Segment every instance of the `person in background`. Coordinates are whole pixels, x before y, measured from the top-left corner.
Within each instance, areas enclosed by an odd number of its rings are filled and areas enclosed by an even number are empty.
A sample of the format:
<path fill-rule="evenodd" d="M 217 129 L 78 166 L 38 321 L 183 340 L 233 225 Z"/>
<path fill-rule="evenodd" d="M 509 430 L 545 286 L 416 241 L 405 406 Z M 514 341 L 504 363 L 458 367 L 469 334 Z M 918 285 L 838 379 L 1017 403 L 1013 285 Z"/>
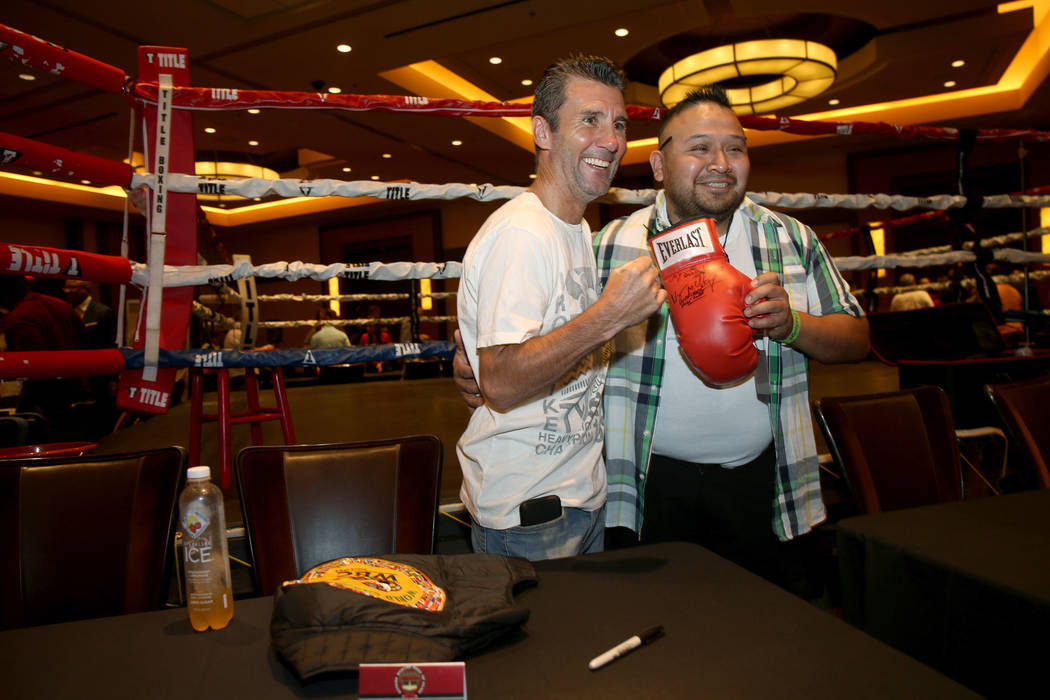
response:
<path fill-rule="evenodd" d="M 98 300 L 98 285 L 86 279 L 65 279 L 63 289 L 66 299 L 79 315 L 85 327 L 87 348 L 99 349 L 116 347 L 117 316 L 111 308 Z M 93 426 L 89 432 L 92 438 L 103 436 L 111 432 L 119 414 L 116 404 L 116 395 L 119 382 L 119 375 L 101 375 L 87 378 L 91 394 L 96 403 L 96 411 L 92 415 Z"/>
<path fill-rule="evenodd" d="M 338 318 L 335 312 L 326 306 L 318 310 L 317 317 L 319 323 L 308 339 L 309 347 L 313 349 L 324 349 L 343 348 L 351 346 L 350 340 L 346 333 L 330 323 Z"/>
<path fill-rule="evenodd" d="M 391 344 L 393 341 L 386 327 L 373 323 L 366 325 L 365 330 L 360 337 L 359 344 L 365 346 Z M 373 304 L 368 307 L 368 318 L 377 319 L 381 318 L 381 310 L 379 306 Z M 377 372 L 383 372 L 386 368 L 387 363 L 381 361 L 377 361 L 369 364 Z"/>
<path fill-rule="evenodd" d="M 926 290 L 913 290 L 897 293 L 891 300 L 891 311 L 905 311 L 926 308 L 930 308 L 935 305 L 934 301 L 930 295 Z M 903 287 L 914 287 L 916 284 L 915 276 L 911 273 L 902 273 L 898 280 L 898 286 Z"/>
<path fill-rule="evenodd" d="M 8 312 L 0 320 L 0 333 L 4 333 L 7 351 L 29 351 L 80 350 L 86 347 L 87 335 L 82 321 L 71 305 L 64 300 L 31 290 L 25 277 L 21 275 L 0 275 L 0 306 Z M 74 404 L 90 399 L 86 381 L 82 378 L 47 380 L 31 380 L 24 383 L 20 411 L 41 413 L 50 424 L 56 439 L 81 439 L 85 426 L 63 421 Z"/>
<path fill-rule="evenodd" d="M 90 281 L 79 279 L 66 279 L 63 288 L 66 299 L 78 313 L 84 324 L 87 334 L 87 348 L 108 348 L 116 346 L 116 332 L 117 318 L 115 312 L 108 306 L 98 300 L 97 285 Z"/>
<path fill-rule="evenodd" d="M 373 345 L 388 344 L 393 342 L 388 330 L 385 326 L 380 326 L 376 323 L 371 323 L 365 326 L 365 330 L 360 339 L 360 345 Z M 370 305 L 368 309 L 368 318 L 377 319 L 381 318 L 381 310 L 379 306 L 375 305 Z"/>

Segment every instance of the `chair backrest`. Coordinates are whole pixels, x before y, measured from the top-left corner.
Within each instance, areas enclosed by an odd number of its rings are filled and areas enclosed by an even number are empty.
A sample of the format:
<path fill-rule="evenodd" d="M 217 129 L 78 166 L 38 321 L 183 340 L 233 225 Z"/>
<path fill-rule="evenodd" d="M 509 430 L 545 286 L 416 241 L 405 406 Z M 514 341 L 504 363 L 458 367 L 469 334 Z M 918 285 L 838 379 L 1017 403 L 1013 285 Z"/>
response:
<path fill-rule="evenodd" d="M 0 415 L 0 447 L 7 447 L 48 442 L 48 428 L 46 420 L 40 414 L 27 412 L 4 415 Z"/>
<path fill-rule="evenodd" d="M 272 594 L 283 581 L 295 579 L 317 564 L 343 556 L 433 552 L 443 450 L 438 437 L 425 435 L 341 444 L 248 447 L 239 452 L 236 462 L 236 473 L 257 585 L 263 594 Z"/>
<path fill-rule="evenodd" d="M 164 607 L 173 548 L 179 488 L 184 479 L 187 457 L 183 447 L 171 447 L 131 453 L 11 460 L 0 460 L 0 530 L 7 538 L 0 550 L 0 627 L 9 628 L 152 610 Z"/>
<path fill-rule="evenodd" d="M 822 398 L 814 403 L 817 419 L 833 457 L 842 467 L 861 513 L 870 513 L 962 499 L 962 482 L 959 453 L 947 395 L 938 387 L 924 386 L 899 391 L 870 395 Z"/>
<path fill-rule="evenodd" d="M 1032 469 L 1035 484 L 1042 488 L 1050 488 L 1050 471 L 1048 465 L 1050 452 L 1050 375 L 1029 380 L 985 386 L 985 391 L 997 409 L 1014 444 L 1024 452 Z"/>

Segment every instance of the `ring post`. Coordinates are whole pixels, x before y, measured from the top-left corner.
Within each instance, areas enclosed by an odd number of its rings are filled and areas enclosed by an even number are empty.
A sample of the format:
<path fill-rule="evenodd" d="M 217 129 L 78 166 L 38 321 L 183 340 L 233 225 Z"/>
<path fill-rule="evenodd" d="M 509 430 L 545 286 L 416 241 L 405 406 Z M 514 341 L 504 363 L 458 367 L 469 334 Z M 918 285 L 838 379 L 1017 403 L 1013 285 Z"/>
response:
<path fill-rule="evenodd" d="M 188 51 L 183 48 L 144 46 L 138 50 L 140 80 L 161 85 L 160 95 L 168 94 L 168 103 L 161 96 L 156 108 L 145 107 L 143 136 L 146 141 L 147 163 L 151 164 L 157 182 L 150 199 L 150 282 L 141 305 L 132 346 L 146 349 L 145 367 L 141 370 L 127 370 L 121 374 L 117 403 L 123 409 L 147 413 L 165 413 L 169 406 L 176 368 L 157 368 L 158 349 L 182 349 L 187 331 L 194 289 L 189 287 L 163 289 L 163 265 L 189 266 L 196 264 L 196 195 L 192 193 L 174 193 L 166 190 L 166 177 L 172 173 L 195 173 L 191 114 L 187 111 L 171 109 L 170 88 L 165 92 L 164 85 L 180 86 L 189 84 Z"/>

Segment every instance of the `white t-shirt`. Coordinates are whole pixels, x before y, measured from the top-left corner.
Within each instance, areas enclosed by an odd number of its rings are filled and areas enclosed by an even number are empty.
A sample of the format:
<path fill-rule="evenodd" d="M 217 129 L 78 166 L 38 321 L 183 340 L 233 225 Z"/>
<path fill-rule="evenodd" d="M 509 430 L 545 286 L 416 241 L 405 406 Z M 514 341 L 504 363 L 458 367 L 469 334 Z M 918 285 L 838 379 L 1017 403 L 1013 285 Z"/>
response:
<path fill-rule="evenodd" d="M 485 527 L 501 530 L 519 525 L 518 504 L 535 497 L 557 493 L 564 506 L 595 511 L 606 500 L 606 474 L 602 453 L 604 433 L 602 399 L 610 348 L 607 344 L 584 359 L 550 389 L 504 412 L 486 406 L 476 409 L 456 447 L 464 479 L 460 497 L 474 518 Z M 466 351 L 482 388 L 486 383 L 476 355 L 479 347 L 521 343 L 556 329 L 588 308 L 598 297 L 596 268 L 588 224 L 568 224 L 550 213 L 533 193 L 527 191 L 502 206 L 487 219 L 464 255 L 458 298 L 458 320 Z"/>
<path fill-rule="evenodd" d="M 931 297 L 927 291 L 923 290 L 917 290 L 895 294 L 891 301 L 891 311 L 904 311 L 925 308 L 930 308 L 935 305 Z"/>
<path fill-rule="evenodd" d="M 773 439 L 768 402 L 767 380 L 756 380 L 756 374 L 764 376 L 764 356 L 760 358 L 758 370 L 744 381 L 730 387 L 716 388 L 705 384 L 682 356 L 673 324 L 669 321 L 666 328 L 663 376 L 652 444 L 653 453 L 689 462 L 719 464 L 729 467 L 745 464 L 760 455 Z M 726 241 L 721 242 L 732 266 L 752 279 L 757 275 L 747 234 L 738 211 L 733 217 Z M 767 398 L 765 403 L 759 397 L 759 384 Z M 757 343 L 761 352 L 768 340 L 763 339 Z"/>

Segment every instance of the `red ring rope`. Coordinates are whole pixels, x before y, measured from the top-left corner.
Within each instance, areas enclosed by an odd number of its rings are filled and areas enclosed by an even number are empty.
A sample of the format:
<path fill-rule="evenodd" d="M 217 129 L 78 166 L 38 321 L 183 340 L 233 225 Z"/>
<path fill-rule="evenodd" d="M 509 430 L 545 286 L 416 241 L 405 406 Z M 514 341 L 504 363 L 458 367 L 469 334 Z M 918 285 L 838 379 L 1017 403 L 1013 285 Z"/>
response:
<path fill-rule="evenodd" d="M 183 86 L 174 88 L 172 105 L 176 108 L 205 111 L 233 110 L 255 108 L 300 109 L 335 109 L 347 111 L 373 111 L 422 113 L 448 116 L 529 117 L 532 104 L 523 102 L 496 102 L 408 96 L 340 94 Z M 800 135 L 891 135 L 906 138 L 922 138 L 944 141 L 957 141 L 960 132 L 957 128 L 930 126 L 904 126 L 882 122 L 832 122 L 800 120 L 787 117 L 740 115 L 739 120 L 745 128 L 764 131 L 777 130 Z M 992 129 L 977 131 L 977 139 L 984 141 L 1019 139 L 1025 141 L 1050 141 L 1050 131 Z M 157 102 L 157 84 L 137 81 L 130 84 L 128 100 L 150 103 Z M 627 105 L 627 116 L 633 120 L 661 120 L 667 109 L 649 106 Z"/>
<path fill-rule="evenodd" d="M 118 348 L 94 350 L 36 351 L 20 351 L 0 353 L 0 378 L 37 379 L 51 379 L 76 376 L 89 376 L 108 375 L 120 373 L 124 368 L 124 355 Z"/>
<path fill-rule="evenodd" d="M 130 165 L 122 162 L 78 152 L 6 133 L 0 131 L 0 152 L 2 150 L 4 166 L 16 165 L 30 169 L 37 170 L 55 177 L 89 180 L 95 186 L 116 185 L 126 187 L 130 184 L 132 173 Z"/>
<path fill-rule="evenodd" d="M 0 243 L 0 269 L 7 274 L 31 274 L 36 276 L 66 278 L 79 278 L 104 283 L 126 284 L 131 280 L 132 268 L 130 261 L 123 257 L 98 254 L 81 251 L 60 249 L 31 245 Z"/>
<path fill-rule="evenodd" d="M 0 57 L 5 57 L 22 64 L 99 88 L 107 92 L 119 93 L 123 90 L 127 77 L 124 71 L 118 68 L 70 50 L 0 23 Z"/>

